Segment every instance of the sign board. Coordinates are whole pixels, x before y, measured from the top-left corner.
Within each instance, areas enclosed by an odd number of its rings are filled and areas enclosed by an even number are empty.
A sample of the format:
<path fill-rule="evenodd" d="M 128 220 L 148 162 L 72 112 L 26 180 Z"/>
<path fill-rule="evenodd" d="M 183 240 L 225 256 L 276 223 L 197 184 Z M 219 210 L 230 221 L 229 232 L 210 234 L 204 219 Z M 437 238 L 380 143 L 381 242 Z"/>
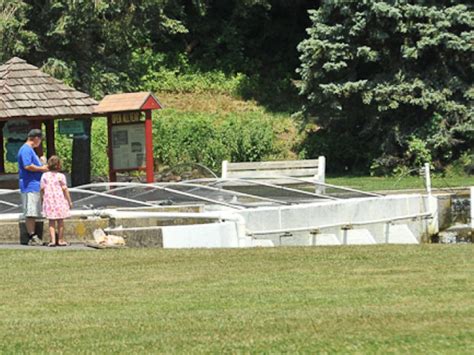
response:
<path fill-rule="evenodd" d="M 63 120 L 59 121 L 58 126 L 59 134 L 66 135 L 84 135 L 85 133 L 83 122 L 82 120 Z"/>
<path fill-rule="evenodd" d="M 123 124 L 133 123 L 137 123 L 142 121 L 142 116 L 140 112 L 122 112 L 120 113 L 115 113 L 111 115 L 112 121 L 112 125 Z"/>
<path fill-rule="evenodd" d="M 23 146 L 24 142 L 22 141 L 12 141 L 9 139 L 5 146 L 7 150 L 6 158 L 8 162 L 16 163 L 18 160 L 17 156 L 20 149 Z"/>
<path fill-rule="evenodd" d="M 30 123 L 26 120 L 11 120 L 6 122 L 3 128 L 3 135 L 7 140 L 5 147 L 7 151 L 6 154 L 6 160 L 13 163 L 17 162 L 17 158 L 18 152 L 21 147 L 24 143 L 27 138 L 27 135 L 30 129 Z"/>
<path fill-rule="evenodd" d="M 22 119 L 20 120 L 10 120 L 6 122 L 3 128 L 3 134 L 4 138 L 15 139 L 23 142 L 27 139 L 27 135 L 30 129 L 30 125 L 28 121 Z"/>
<path fill-rule="evenodd" d="M 155 181 L 154 173 L 153 142 L 152 110 L 161 109 L 162 107 L 155 96 L 150 92 L 137 92 L 135 93 L 128 93 L 108 95 L 93 109 L 95 114 L 107 116 L 108 141 L 109 173 L 109 180 L 113 182 L 117 181 L 117 172 L 123 172 L 137 170 L 146 171 L 146 182 L 151 183 Z"/>
<path fill-rule="evenodd" d="M 145 156 L 145 127 L 144 123 L 138 123 L 134 124 L 130 124 L 112 125 L 111 131 L 112 149 L 113 156 L 112 167 L 115 170 L 129 170 L 145 168 L 146 163 Z"/>

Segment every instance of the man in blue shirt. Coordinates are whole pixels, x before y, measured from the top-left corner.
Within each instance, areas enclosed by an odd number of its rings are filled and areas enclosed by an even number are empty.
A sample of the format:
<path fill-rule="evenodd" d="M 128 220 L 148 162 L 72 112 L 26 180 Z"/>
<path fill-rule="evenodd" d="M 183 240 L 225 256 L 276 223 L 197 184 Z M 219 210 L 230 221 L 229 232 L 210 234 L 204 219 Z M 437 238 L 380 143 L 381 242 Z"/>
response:
<path fill-rule="evenodd" d="M 28 134 L 27 140 L 18 153 L 19 180 L 19 184 L 21 195 L 26 228 L 29 236 L 29 245 L 42 245 L 42 241 L 35 232 L 36 219 L 42 217 L 41 209 L 40 182 L 42 173 L 48 171 L 48 168 L 44 157 L 39 158 L 34 150 L 41 144 L 42 136 L 42 131 L 39 129 L 32 129 Z"/>

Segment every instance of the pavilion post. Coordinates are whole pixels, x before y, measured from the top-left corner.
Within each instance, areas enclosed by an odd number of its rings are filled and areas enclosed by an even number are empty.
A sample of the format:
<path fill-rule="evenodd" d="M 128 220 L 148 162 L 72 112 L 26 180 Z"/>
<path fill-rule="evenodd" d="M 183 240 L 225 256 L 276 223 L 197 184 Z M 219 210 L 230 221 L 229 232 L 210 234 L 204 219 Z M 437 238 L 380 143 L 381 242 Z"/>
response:
<path fill-rule="evenodd" d="M 152 121 L 152 110 L 145 110 L 145 143 L 146 165 L 146 179 L 147 183 L 154 183 L 154 169 L 153 148 L 153 144 Z"/>
<path fill-rule="evenodd" d="M 5 121 L 0 121 L 0 173 L 5 173 L 5 164 L 4 145 L 3 128 L 5 124 Z"/>
<path fill-rule="evenodd" d="M 52 120 L 47 120 L 46 122 L 45 120 L 46 134 L 47 155 L 48 158 L 56 154 L 55 147 L 55 138 L 54 121 Z"/>

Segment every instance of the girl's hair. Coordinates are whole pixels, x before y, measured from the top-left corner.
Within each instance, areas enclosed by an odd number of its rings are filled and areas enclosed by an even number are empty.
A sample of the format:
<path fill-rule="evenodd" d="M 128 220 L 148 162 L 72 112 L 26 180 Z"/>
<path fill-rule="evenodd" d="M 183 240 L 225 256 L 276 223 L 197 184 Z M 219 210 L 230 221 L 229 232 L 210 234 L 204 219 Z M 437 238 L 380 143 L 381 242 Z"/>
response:
<path fill-rule="evenodd" d="M 61 167 L 61 161 L 59 157 L 55 155 L 52 155 L 48 160 L 47 164 L 50 171 L 58 171 Z"/>

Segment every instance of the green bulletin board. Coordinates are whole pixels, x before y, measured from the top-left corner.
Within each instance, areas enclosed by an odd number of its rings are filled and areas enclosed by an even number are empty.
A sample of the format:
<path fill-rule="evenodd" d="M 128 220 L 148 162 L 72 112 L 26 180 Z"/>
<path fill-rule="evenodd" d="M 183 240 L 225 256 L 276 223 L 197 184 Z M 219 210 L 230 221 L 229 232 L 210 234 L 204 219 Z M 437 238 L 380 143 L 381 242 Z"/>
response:
<path fill-rule="evenodd" d="M 82 120 L 62 120 L 58 122 L 58 126 L 59 134 L 64 135 L 84 135 L 85 133 L 83 122 Z"/>

